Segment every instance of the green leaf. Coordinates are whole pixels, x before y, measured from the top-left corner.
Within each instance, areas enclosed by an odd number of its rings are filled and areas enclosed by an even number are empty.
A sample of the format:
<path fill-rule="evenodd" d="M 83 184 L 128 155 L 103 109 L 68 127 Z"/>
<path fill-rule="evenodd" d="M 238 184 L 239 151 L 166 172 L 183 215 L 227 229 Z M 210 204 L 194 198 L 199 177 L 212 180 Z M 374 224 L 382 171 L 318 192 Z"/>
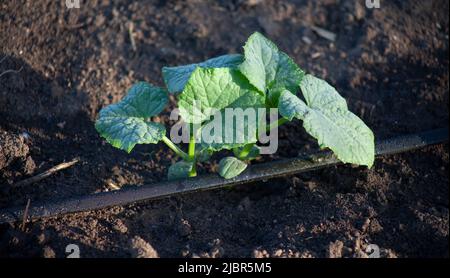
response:
<path fill-rule="evenodd" d="M 201 148 L 206 149 L 212 152 L 223 150 L 223 149 L 230 150 L 244 146 L 250 143 L 256 143 L 258 139 L 257 134 L 259 121 L 262 120 L 257 111 L 254 118 L 244 117 L 243 119 L 239 117 L 235 118 L 231 123 L 230 121 L 231 117 L 228 117 L 228 122 L 227 120 L 225 112 L 220 112 L 213 117 L 220 117 L 221 121 L 217 124 L 214 123 L 215 119 L 204 124 L 201 131 L 201 137 L 199 141 Z M 220 126 L 221 133 L 214 131 L 213 134 L 208 134 L 207 129 L 209 125 Z M 205 134 L 209 135 L 212 140 L 208 142 L 204 139 Z"/>
<path fill-rule="evenodd" d="M 242 159 L 240 160 L 250 161 L 255 159 L 259 157 L 260 155 L 260 147 L 256 145 L 253 145 L 251 149 L 245 157 L 239 159 Z M 239 147 L 234 149 L 233 148 L 233 152 L 237 158 L 239 156 L 244 148 L 245 147 Z"/>
<path fill-rule="evenodd" d="M 124 150 L 130 153 L 136 144 L 155 144 L 159 142 L 165 134 L 165 128 L 162 124 L 146 121 L 151 117 L 161 112 L 167 104 L 168 100 L 167 94 L 163 89 L 156 87 L 144 82 L 139 82 L 132 87 L 124 98 L 120 102 L 108 106 L 102 109 L 96 122 L 95 126 L 100 135 L 106 139 L 113 146 Z"/>
<path fill-rule="evenodd" d="M 252 107 L 264 107 L 264 97 L 258 94 L 242 75 L 239 71 L 228 68 L 215 68 L 211 69 L 201 68 L 197 68 L 193 73 L 183 92 L 180 96 L 179 101 L 180 113 L 184 120 L 189 123 L 202 123 L 209 120 L 217 111 L 221 111 L 227 108 L 240 108 L 244 109 Z"/>
<path fill-rule="evenodd" d="M 193 162 L 181 161 L 178 162 L 170 166 L 168 172 L 168 178 L 169 180 L 173 180 L 184 179 L 189 177 L 189 174 L 192 169 L 194 165 Z"/>
<path fill-rule="evenodd" d="M 204 162 L 208 161 L 211 157 L 213 153 L 210 149 L 204 147 L 203 145 L 199 144 L 195 153 L 196 161 L 200 162 Z"/>
<path fill-rule="evenodd" d="M 243 60 L 243 56 L 239 54 L 230 54 L 228 55 L 224 55 L 207 60 L 203 62 L 187 65 L 172 67 L 163 67 L 162 70 L 163 77 L 168 89 L 172 93 L 178 93 L 182 91 L 196 67 L 209 68 L 218 68 L 223 67 L 236 68 Z"/>
<path fill-rule="evenodd" d="M 304 119 L 306 114 L 310 111 L 307 105 L 300 99 L 297 96 L 286 90 L 284 90 L 281 95 L 278 106 L 280 115 L 289 120 L 292 121 L 293 118 L 296 117 L 300 119 Z"/>
<path fill-rule="evenodd" d="M 239 71 L 227 68 L 218 68 L 212 69 L 196 68 L 179 99 L 180 114 L 185 121 L 189 123 L 203 124 L 202 130 L 206 130 L 210 127 L 219 126 L 222 132 L 213 132 L 214 142 L 205 143 L 204 148 L 212 150 L 229 149 L 233 148 L 257 141 L 256 135 L 257 123 L 259 119 L 258 108 L 265 108 L 264 97 L 256 91 Z M 242 120 L 232 120 L 227 113 L 226 108 L 239 108 L 230 112 L 241 112 L 245 116 L 247 111 L 254 112 L 254 117 L 246 117 Z M 227 137 L 227 133 L 233 135 Z M 254 109 L 246 111 L 247 108 Z"/>
<path fill-rule="evenodd" d="M 374 137 L 373 132 L 365 125 L 363 121 L 354 114 L 348 110 L 346 101 L 339 94 L 334 88 L 325 81 L 308 74 L 303 80 L 300 86 L 306 101 L 306 104 L 296 96 L 288 91 L 284 91 L 280 98 L 279 105 L 279 111 L 282 116 L 288 119 L 295 117 L 303 121 L 303 126 L 308 133 L 318 140 L 320 148 L 330 148 L 338 158 L 345 163 L 351 163 L 361 165 L 366 165 L 370 168 L 373 165 L 375 152 Z"/>
<path fill-rule="evenodd" d="M 230 179 L 235 177 L 242 173 L 245 169 L 246 169 L 247 165 L 246 163 L 234 157 L 226 157 L 221 160 L 219 164 L 219 175 L 226 179 Z"/>
<path fill-rule="evenodd" d="M 256 32 L 249 37 L 244 47 L 245 61 L 239 67 L 240 71 L 245 75 L 252 85 L 256 87 L 260 92 L 265 93 L 269 90 L 269 95 L 272 103 L 277 103 L 280 92 L 285 89 L 296 92 L 303 77 L 304 73 L 286 53 L 279 51 L 276 45 L 259 33 Z"/>

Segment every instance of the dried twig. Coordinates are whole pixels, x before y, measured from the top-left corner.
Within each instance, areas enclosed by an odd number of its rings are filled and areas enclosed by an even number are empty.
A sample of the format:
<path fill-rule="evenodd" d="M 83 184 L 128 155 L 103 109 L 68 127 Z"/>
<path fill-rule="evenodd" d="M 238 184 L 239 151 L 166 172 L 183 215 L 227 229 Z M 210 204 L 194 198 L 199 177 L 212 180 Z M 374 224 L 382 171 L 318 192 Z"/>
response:
<path fill-rule="evenodd" d="M 23 215 L 21 230 L 24 231 L 25 231 L 26 221 L 27 223 L 29 209 L 31 201 L 31 199 L 29 198 L 26 205 Z"/>
<path fill-rule="evenodd" d="M 71 25 L 68 25 L 64 27 L 67 30 L 73 30 L 83 28 L 89 24 L 85 22 L 82 23 L 79 23 Z"/>
<path fill-rule="evenodd" d="M 14 70 L 10 69 L 5 71 L 1 73 L 0 72 L 0 77 L 1 77 L 6 74 L 11 73 L 18 73 L 24 68 L 22 67 L 18 70 Z"/>
<path fill-rule="evenodd" d="M 129 22 L 128 26 L 128 30 L 129 36 L 131 43 L 133 51 L 136 52 L 137 50 L 136 42 L 134 36 L 134 30 L 133 32 L 134 26 L 133 22 Z"/>
<path fill-rule="evenodd" d="M 59 171 L 70 167 L 79 162 L 78 158 L 75 159 L 69 162 L 62 163 L 53 167 L 42 173 L 24 180 L 20 181 L 13 185 L 15 187 L 25 186 L 39 181 Z"/>
<path fill-rule="evenodd" d="M 311 26 L 311 29 L 315 32 L 321 37 L 333 42 L 336 40 L 336 36 L 338 36 L 334 33 L 325 29 L 315 26 Z"/>
<path fill-rule="evenodd" d="M 7 57 L 8 56 L 4 56 L 4 57 L 0 59 L 0 65 Z"/>

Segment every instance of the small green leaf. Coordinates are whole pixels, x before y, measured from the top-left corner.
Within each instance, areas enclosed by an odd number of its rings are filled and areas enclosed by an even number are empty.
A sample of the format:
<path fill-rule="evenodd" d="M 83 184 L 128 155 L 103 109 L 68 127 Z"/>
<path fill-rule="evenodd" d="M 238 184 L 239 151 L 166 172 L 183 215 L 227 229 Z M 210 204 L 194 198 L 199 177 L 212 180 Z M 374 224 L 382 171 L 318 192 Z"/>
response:
<path fill-rule="evenodd" d="M 124 150 L 130 153 L 136 144 L 155 144 L 159 142 L 165 134 L 165 128 L 162 124 L 146 121 L 151 117 L 161 112 L 167 104 L 168 100 L 167 94 L 163 89 L 156 87 L 144 82 L 139 82 L 132 87 L 124 98 L 120 102 L 108 106 L 102 109 L 96 122 L 95 126 L 100 135 L 106 139 L 113 146 Z"/>
<path fill-rule="evenodd" d="M 219 164 L 219 175 L 226 179 L 230 179 L 235 177 L 242 173 L 245 169 L 246 169 L 247 165 L 246 163 L 234 157 L 226 157 L 221 160 Z"/>
<path fill-rule="evenodd" d="M 192 73 L 196 67 L 209 68 L 218 68 L 222 67 L 235 68 L 243 62 L 243 56 L 239 54 L 230 54 L 228 55 L 224 55 L 207 60 L 203 62 L 187 65 L 172 67 L 163 67 L 162 70 L 163 77 L 168 89 L 172 93 L 180 93 L 184 88 L 190 77 Z"/>
<path fill-rule="evenodd" d="M 169 180 L 173 180 L 184 179 L 189 177 L 189 174 L 193 167 L 193 162 L 181 161 L 178 162 L 170 166 L 168 172 L 168 178 Z"/>
<path fill-rule="evenodd" d="M 256 87 L 260 92 L 265 93 L 269 90 L 269 97 L 271 102 L 276 104 L 281 91 L 285 89 L 296 92 L 303 77 L 304 73 L 286 53 L 279 51 L 276 45 L 259 33 L 256 32 L 249 37 L 244 47 L 245 61 L 239 67 L 240 71 L 245 75 L 252 85 Z"/>
<path fill-rule="evenodd" d="M 260 155 L 260 147 L 256 145 L 253 145 L 251 149 L 247 155 L 244 157 L 239 159 L 242 159 L 240 160 L 250 161 L 255 159 L 259 157 Z M 234 153 L 237 158 L 241 153 L 244 148 L 245 147 L 239 147 L 234 149 L 233 148 L 233 153 Z"/>
<path fill-rule="evenodd" d="M 213 153 L 210 149 L 206 148 L 203 148 L 203 147 L 200 143 L 198 148 L 197 146 L 196 155 L 195 153 L 196 161 L 200 162 L 204 162 L 208 161 L 211 157 Z"/>
<path fill-rule="evenodd" d="M 338 158 L 345 163 L 352 163 L 360 165 L 366 165 L 370 168 L 373 165 L 375 152 L 374 139 L 373 132 L 365 125 L 363 121 L 354 114 L 348 110 L 346 102 L 333 87 L 325 81 L 308 74 L 303 80 L 300 86 L 307 104 L 290 92 L 284 91 L 280 98 L 279 105 L 279 110 L 281 115 L 290 120 L 295 117 L 303 121 L 303 126 L 308 133 L 318 140 L 320 148 L 330 148 Z"/>

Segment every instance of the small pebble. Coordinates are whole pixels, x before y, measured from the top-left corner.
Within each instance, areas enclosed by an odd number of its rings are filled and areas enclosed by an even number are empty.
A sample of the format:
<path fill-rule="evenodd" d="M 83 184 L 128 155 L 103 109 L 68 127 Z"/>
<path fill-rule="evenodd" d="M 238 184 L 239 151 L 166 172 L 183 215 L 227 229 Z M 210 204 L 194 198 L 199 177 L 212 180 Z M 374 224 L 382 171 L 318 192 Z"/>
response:
<path fill-rule="evenodd" d="M 140 237 L 136 236 L 130 240 L 130 249 L 132 257 L 137 258 L 159 258 L 159 256 L 157 252 L 150 244 Z"/>
<path fill-rule="evenodd" d="M 43 257 L 46 258 L 55 258 L 56 256 L 56 255 L 54 251 L 51 247 L 47 246 L 46 245 L 43 249 Z"/>

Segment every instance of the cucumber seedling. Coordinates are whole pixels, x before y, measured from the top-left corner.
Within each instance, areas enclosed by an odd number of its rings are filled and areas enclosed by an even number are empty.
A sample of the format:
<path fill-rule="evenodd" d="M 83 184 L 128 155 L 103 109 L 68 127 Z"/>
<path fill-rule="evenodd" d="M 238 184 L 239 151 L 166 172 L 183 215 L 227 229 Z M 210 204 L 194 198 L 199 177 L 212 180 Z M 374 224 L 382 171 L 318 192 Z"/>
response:
<path fill-rule="evenodd" d="M 279 50 L 276 45 L 257 31 L 249 37 L 244 47 L 244 53 L 219 56 L 200 63 L 174 67 L 164 67 L 162 71 L 167 90 L 142 82 L 135 84 L 121 101 L 103 108 L 100 112 L 95 126 L 100 135 L 115 147 L 130 152 L 136 144 L 155 144 L 162 141 L 180 157 L 180 161 L 170 166 L 168 173 L 169 180 L 196 176 L 196 164 L 209 159 L 211 154 L 223 150 L 231 150 L 234 155 L 222 159 L 219 164 L 219 174 L 226 179 L 232 178 L 242 173 L 247 168 L 247 162 L 259 156 L 261 148 L 257 144 L 261 130 L 261 123 L 266 121 L 265 110 L 276 108 L 281 118 L 270 124 L 270 129 L 294 119 L 302 121 L 304 130 L 317 140 L 320 147 L 331 149 L 337 158 L 345 163 L 350 163 L 372 167 L 374 160 L 374 135 L 361 119 L 349 111 L 345 100 L 328 82 L 309 74 L 305 74 L 287 54 Z M 175 142 L 166 136 L 166 127 L 160 123 L 153 122 L 152 118 L 160 113 L 168 105 L 168 92 L 177 96 L 180 114 L 189 131 L 187 152 L 183 151 Z M 252 120 L 250 116 L 226 124 L 227 109 L 254 110 L 257 118 Z M 205 132 L 210 135 L 214 128 L 213 140 L 204 139 Z M 217 132 L 218 130 L 232 132 L 230 137 L 227 132 Z M 297 96 L 298 91 L 302 97 Z"/>

